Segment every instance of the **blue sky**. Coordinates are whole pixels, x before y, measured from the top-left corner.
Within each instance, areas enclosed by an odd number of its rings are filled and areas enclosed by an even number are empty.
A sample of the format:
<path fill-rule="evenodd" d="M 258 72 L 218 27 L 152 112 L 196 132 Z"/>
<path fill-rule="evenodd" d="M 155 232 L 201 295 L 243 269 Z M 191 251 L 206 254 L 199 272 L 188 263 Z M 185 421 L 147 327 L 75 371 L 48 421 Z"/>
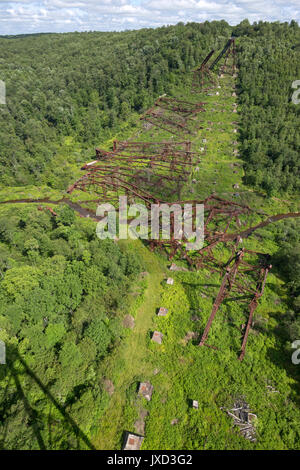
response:
<path fill-rule="evenodd" d="M 289 21 L 293 19 L 300 21 L 300 0 L 211 0 L 74 0 L 16 0 L 12 1 L 0 0 L 0 35 L 44 32 L 97 31 L 118 31 L 126 29 L 135 29 L 147 27 L 155 27 L 167 24 L 175 24 L 181 21 L 186 22 L 191 21 L 202 22 L 206 20 L 217 20 L 224 19 L 232 25 L 239 23 L 243 19 L 248 18 L 250 22 L 262 20 L 269 21 Z"/>

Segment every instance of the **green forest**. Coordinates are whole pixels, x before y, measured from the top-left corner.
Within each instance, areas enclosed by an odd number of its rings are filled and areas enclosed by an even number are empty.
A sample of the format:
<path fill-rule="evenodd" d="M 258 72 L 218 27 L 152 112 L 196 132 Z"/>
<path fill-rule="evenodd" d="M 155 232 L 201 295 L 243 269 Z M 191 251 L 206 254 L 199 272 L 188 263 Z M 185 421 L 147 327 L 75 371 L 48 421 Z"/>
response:
<path fill-rule="evenodd" d="M 184 199 L 202 199 L 212 193 L 255 208 L 265 215 L 299 212 L 300 166 L 300 106 L 292 102 L 292 82 L 300 78 L 300 28 L 297 23 L 261 22 L 250 24 L 248 19 L 233 27 L 223 20 L 120 32 L 97 32 L 0 36 L 0 79 L 6 83 L 6 105 L 0 105 L 0 340 L 6 344 L 6 364 L 0 364 L 0 449 L 51 450 L 96 449 L 121 449 L 125 430 L 146 436 L 141 449 L 300 449 L 300 417 L 299 400 L 300 366 L 291 362 L 292 342 L 300 339 L 300 219 L 290 218 L 264 227 L 246 240 L 250 249 L 270 253 L 272 268 L 255 316 L 244 361 L 239 363 L 236 356 L 240 341 L 238 327 L 246 318 L 237 303 L 228 301 L 222 308 L 212 332 L 213 341 L 221 343 L 221 351 L 198 347 L 195 337 L 203 331 L 221 280 L 205 269 L 189 270 L 186 260 L 175 258 L 182 271 L 172 273 L 174 285 L 166 286 L 170 263 L 166 251 L 150 249 L 139 240 L 100 240 L 96 233 L 96 222 L 90 214 L 97 209 L 93 192 L 68 194 L 66 189 L 83 174 L 79 168 L 93 158 L 95 146 L 111 150 L 114 139 L 147 141 L 170 140 L 170 133 L 160 129 L 146 128 L 140 118 L 161 94 L 204 103 L 207 111 L 201 114 L 200 129 L 191 140 L 196 154 L 206 140 L 205 153 L 182 190 Z M 212 49 L 220 52 L 230 37 L 235 37 L 237 74 L 227 76 L 213 92 L 191 93 L 192 74 Z M 233 405 L 240 393 L 257 415 L 256 442 L 251 442 L 240 435 L 222 409 Z M 151 402 L 137 398 L 138 383 L 150 380 L 155 389 Z M 150 341 L 153 330 L 163 331 L 164 341 L 160 347 Z M 162 305 L 170 309 L 166 318 L 156 317 L 155 312 Z M 137 432 L 135 425 L 142 417 L 146 428 Z M 199 410 L 191 410 L 190 399 L 199 400 Z M 233 153 L 233 138 L 238 150 Z M 129 315 L 134 324 L 128 327 Z"/>

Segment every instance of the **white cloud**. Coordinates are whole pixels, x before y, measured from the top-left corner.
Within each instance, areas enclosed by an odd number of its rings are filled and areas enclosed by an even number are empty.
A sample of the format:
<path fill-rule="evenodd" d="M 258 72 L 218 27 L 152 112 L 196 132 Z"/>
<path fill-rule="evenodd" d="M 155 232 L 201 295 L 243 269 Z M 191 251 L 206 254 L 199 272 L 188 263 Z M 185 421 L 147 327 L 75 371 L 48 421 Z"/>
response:
<path fill-rule="evenodd" d="M 263 2 L 258 0 L 145 0 L 0 0 L 0 35 L 39 32 L 58 32 L 99 30 L 106 31 L 110 30 L 137 29 L 143 27 L 153 27 L 165 24 L 175 24 L 180 21 L 186 22 L 191 21 L 218 20 L 224 19 L 231 24 L 236 24 L 247 17 L 251 22 L 260 20 L 271 21 L 290 21 L 291 19 L 300 20 L 300 0 L 267 0 Z"/>

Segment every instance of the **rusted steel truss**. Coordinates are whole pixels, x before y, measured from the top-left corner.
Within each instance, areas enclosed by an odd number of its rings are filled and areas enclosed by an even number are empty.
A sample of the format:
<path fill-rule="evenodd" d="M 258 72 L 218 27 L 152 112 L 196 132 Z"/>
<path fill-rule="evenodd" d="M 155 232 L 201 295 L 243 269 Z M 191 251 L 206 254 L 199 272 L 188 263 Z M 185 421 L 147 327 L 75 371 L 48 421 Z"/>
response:
<path fill-rule="evenodd" d="M 211 195 L 204 200 L 180 201 L 175 202 L 181 205 L 188 203 L 192 204 L 192 216 L 194 221 L 196 216 L 196 204 L 203 204 L 204 208 L 204 230 L 205 246 L 196 252 L 190 253 L 186 252 L 185 248 L 186 239 L 178 240 L 171 236 L 169 240 L 151 240 L 150 246 L 153 250 L 156 246 L 170 248 L 170 260 L 178 253 L 187 260 L 190 265 L 199 269 L 202 267 L 208 267 L 213 271 L 220 265 L 217 260 L 213 255 L 213 250 L 219 243 L 234 242 L 239 235 L 239 231 L 248 218 L 253 212 L 250 207 L 220 198 L 215 195 Z M 173 233 L 174 227 L 171 222 L 171 234 Z"/>
<path fill-rule="evenodd" d="M 172 179 L 175 173 L 181 174 L 184 178 L 190 174 L 192 167 L 192 162 L 191 160 L 192 152 L 187 151 L 185 152 L 168 150 L 163 143 L 161 152 L 145 154 L 145 153 L 134 155 L 130 152 L 130 155 L 126 155 L 118 150 L 112 152 L 96 148 L 96 155 L 97 161 L 92 162 L 92 165 L 88 164 L 84 165 L 81 169 L 88 169 L 91 167 L 97 167 L 101 162 L 105 164 L 114 166 L 118 168 L 122 167 L 124 164 L 128 166 L 128 170 L 133 176 L 136 169 L 141 170 L 142 168 L 155 169 L 158 171 L 166 171 L 172 173 Z M 141 145 L 146 144 L 141 142 Z"/>
<path fill-rule="evenodd" d="M 206 342 L 213 321 L 221 305 L 231 292 L 237 292 L 244 295 L 239 301 L 247 300 L 248 319 L 244 330 L 244 334 L 239 359 L 244 358 L 248 336 L 252 323 L 254 312 L 263 293 L 268 272 L 271 268 L 267 255 L 248 250 L 244 248 L 238 249 L 244 238 L 248 237 L 256 230 L 264 227 L 270 223 L 291 217 L 299 217 L 300 213 L 277 214 L 249 227 L 249 220 L 252 214 L 259 215 L 249 207 L 211 195 L 204 200 L 166 202 L 141 188 L 145 186 L 143 176 L 139 182 L 136 171 L 134 180 L 130 174 L 129 163 L 136 162 L 143 164 L 150 161 L 153 156 L 137 155 L 128 156 L 114 152 L 108 152 L 97 149 L 97 155 L 98 161 L 92 163 L 91 167 L 86 167 L 89 171 L 68 189 L 69 194 L 75 189 L 99 191 L 102 200 L 115 202 L 120 190 L 128 196 L 129 202 L 138 199 L 142 200 L 149 209 L 154 204 L 164 204 L 167 211 L 171 204 L 193 204 L 192 218 L 195 217 L 196 204 L 204 204 L 205 219 L 204 226 L 205 246 L 199 250 L 193 252 L 187 251 L 185 246 L 187 241 L 183 233 L 181 239 L 175 239 L 175 222 L 171 212 L 171 226 L 168 240 L 162 239 L 149 240 L 151 250 L 157 247 L 169 250 L 170 260 L 176 255 L 186 260 L 189 265 L 198 269 L 202 267 L 223 275 L 221 285 L 199 345 L 204 345 L 217 349 L 217 346 L 209 346 Z M 226 263 L 215 256 L 214 249 L 221 243 L 232 252 L 231 256 Z M 168 174 L 160 176 L 158 185 L 163 184 L 163 179 L 174 178 Z M 255 265 L 251 260 L 246 260 L 245 256 L 258 260 Z M 159 159 L 162 155 L 158 153 L 154 156 Z M 163 164 L 156 160 L 151 163 Z M 127 166 L 121 166 L 124 161 Z"/>
<path fill-rule="evenodd" d="M 182 100 L 178 100 L 174 98 L 160 97 L 155 103 L 153 107 L 146 111 L 140 118 L 141 119 L 159 128 L 176 135 L 196 135 L 198 130 L 202 128 L 192 129 L 191 122 L 196 114 L 206 111 L 203 107 L 205 103 L 193 103 Z"/>
<path fill-rule="evenodd" d="M 137 152 L 140 154 L 154 155 L 156 154 L 168 156 L 174 154 L 178 156 L 183 155 L 187 161 L 191 161 L 192 157 L 196 156 L 197 153 L 191 151 L 191 141 L 175 142 L 171 141 L 157 142 L 144 142 L 126 141 L 122 141 L 114 140 L 113 145 L 113 151 L 118 153 L 129 152 Z"/>
<path fill-rule="evenodd" d="M 263 254 L 242 248 L 233 255 L 226 264 L 225 273 L 220 288 L 213 305 L 211 313 L 203 333 L 199 346 L 203 345 L 217 349 L 215 346 L 211 346 L 206 343 L 207 338 L 214 319 L 221 305 L 231 292 L 236 292 L 243 295 L 251 301 L 247 304 L 248 310 L 248 320 L 245 328 L 244 334 L 239 360 L 243 360 L 245 353 L 249 332 L 252 324 L 253 316 L 255 310 L 258 304 L 258 300 L 263 294 L 268 273 L 272 267 L 268 262 L 269 255 Z M 256 265 L 252 264 L 245 260 L 246 253 L 256 258 L 262 257 Z"/>
<path fill-rule="evenodd" d="M 166 115 L 158 108 L 156 109 L 150 108 L 140 119 L 145 121 L 153 125 L 174 135 L 174 134 L 180 136 L 181 134 L 190 135 L 196 135 L 196 132 L 188 128 L 187 124 L 188 124 L 185 118 L 179 115 L 171 114 Z"/>
<path fill-rule="evenodd" d="M 220 67 L 219 74 L 224 73 L 228 73 L 232 75 L 235 73 L 236 67 L 236 54 L 235 41 L 233 40 L 225 55 L 224 56 L 224 60 L 225 58 L 223 65 Z M 232 59 L 231 64 L 230 64 L 228 60 L 230 56 Z"/>
<path fill-rule="evenodd" d="M 147 188 L 152 188 L 152 190 L 164 190 L 168 195 L 179 194 L 183 184 L 187 179 L 192 169 L 191 152 L 186 158 L 186 152 L 160 153 L 153 154 L 127 155 L 123 153 L 106 151 L 96 148 L 96 160 L 86 164 L 81 169 L 88 172 L 68 188 L 68 192 L 72 192 L 75 188 L 87 191 L 97 187 L 98 193 L 102 189 L 101 195 L 103 200 L 111 196 L 110 191 L 124 190 L 126 194 L 131 192 L 136 197 L 140 196 L 145 202 L 145 193 L 138 188 L 142 187 Z M 152 200 L 150 194 L 149 204 Z"/>
<path fill-rule="evenodd" d="M 191 141 L 176 142 L 172 141 L 167 141 L 153 142 L 155 141 L 148 142 L 126 141 L 122 141 L 114 140 L 114 151 L 122 152 L 123 151 L 135 152 L 152 154 L 159 153 L 164 153 L 165 151 L 190 152 L 192 144 Z"/>
<path fill-rule="evenodd" d="M 201 112 L 205 112 L 204 105 L 206 104 L 203 102 L 194 103 L 182 100 L 162 96 L 155 102 L 155 106 L 159 106 L 161 108 L 183 115 L 184 117 L 188 117 L 194 114 Z"/>
<path fill-rule="evenodd" d="M 189 265 L 197 269 L 205 268 L 218 273 L 223 264 L 223 260 L 219 259 L 218 250 L 219 244 L 223 244 L 231 251 L 237 249 L 238 245 L 243 243 L 243 240 L 252 235 L 255 231 L 264 227 L 271 223 L 288 218 L 293 218 L 300 217 L 300 212 L 279 214 L 271 216 L 252 210 L 249 206 L 243 205 L 217 197 L 216 195 L 212 195 L 204 200 L 181 201 L 177 201 L 172 204 L 180 204 L 191 203 L 193 208 L 192 215 L 194 221 L 196 204 L 204 204 L 204 245 L 201 249 L 194 251 L 187 251 L 185 247 L 187 241 L 183 236 L 180 241 L 173 236 L 174 231 L 174 227 L 171 220 L 171 234 L 170 239 L 166 240 L 150 240 L 150 248 L 166 248 L 169 252 L 169 259 L 171 259 L 176 255 L 187 260 Z"/>
<path fill-rule="evenodd" d="M 214 49 L 208 54 L 200 66 L 193 72 L 192 87 L 192 92 L 203 91 L 207 91 L 217 86 L 217 80 L 212 73 L 217 64 L 218 64 L 223 57 L 225 63 L 219 68 L 219 73 L 223 73 L 229 68 L 228 60 L 231 55 L 232 59 L 232 63 L 230 67 L 232 74 L 235 72 L 236 66 L 236 56 L 235 39 L 231 37 L 227 42 L 222 50 L 213 62 L 209 65 L 208 63 L 214 52 Z"/>
<path fill-rule="evenodd" d="M 225 64 L 227 64 L 228 57 L 232 54 L 235 63 L 236 50 L 235 47 L 235 38 L 230 38 L 225 45 L 223 49 L 217 57 L 212 63 L 209 67 L 210 70 L 213 70 L 215 67 L 224 56 L 225 59 Z"/>

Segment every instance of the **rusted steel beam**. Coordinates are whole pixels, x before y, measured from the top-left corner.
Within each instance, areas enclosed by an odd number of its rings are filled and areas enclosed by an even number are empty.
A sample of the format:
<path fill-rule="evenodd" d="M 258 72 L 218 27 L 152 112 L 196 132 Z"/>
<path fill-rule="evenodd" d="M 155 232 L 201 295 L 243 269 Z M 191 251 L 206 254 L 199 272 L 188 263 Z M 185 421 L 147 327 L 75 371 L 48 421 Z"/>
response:
<path fill-rule="evenodd" d="M 187 145 L 190 146 L 192 142 L 188 141 L 177 142 L 171 141 L 151 142 L 129 141 L 122 141 L 114 140 L 115 151 L 121 152 L 120 151 L 128 148 L 132 151 L 137 151 L 145 153 L 145 152 L 149 153 L 159 153 L 164 150 L 165 146 L 170 150 L 174 151 L 179 149 L 187 151 Z"/>
<path fill-rule="evenodd" d="M 84 165 L 81 169 L 88 169 L 93 168 L 99 166 L 99 162 L 103 162 L 106 164 L 115 164 L 120 162 L 123 163 L 125 162 L 146 164 L 150 163 L 157 164 L 161 162 L 167 162 L 172 160 L 176 163 L 181 165 L 192 166 L 191 157 L 192 152 L 188 151 L 181 151 L 169 149 L 165 146 L 160 152 L 150 153 L 150 150 L 147 155 L 147 153 L 143 153 L 139 155 L 132 155 L 132 153 L 129 155 L 123 153 L 119 150 L 112 152 L 98 149 L 98 155 L 102 155 L 106 159 L 100 158 L 99 160 L 95 160 Z"/>
<path fill-rule="evenodd" d="M 199 88 L 201 91 L 204 87 L 205 80 L 211 82 L 212 85 L 216 85 L 215 81 L 211 73 L 207 64 L 209 60 L 214 53 L 214 50 L 211 50 L 210 52 L 205 58 L 198 68 L 194 70 L 193 74 L 192 85 L 192 91 L 196 92 Z"/>
<path fill-rule="evenodd" d="M 217 82 L 215 78 L 207 66 L 202 69 L 194 71 L 193 75 L 192 84 L 192 92 L 203 91 L 207 91 L 210 89 L 212 89 L 217 86 Z"/>
<path fill-rule="evenodd" d="M 197 70 L 203 69 L 203 68 L 207 63 L 211 57 L 214 53 L 215 51 L 213 50 L 215 49 L 211 50 L 207 56 L 205 58 Z"/>
<path fill-rule="evenodd" d="M 207 338 L 213 321 L 219 308 L 222 303 L 232 290 L 236 289 L 241 293 L 252 293 L 252 299 L 249 305 L 249 314 L 246 328 L 241 348 L 241 352 L 239 356 L 240 362 L 244 358 L 246 346 L 250 329 L 252 324 L 254 311 L 257 307 L 259 299 L 263 294 L 267 275 L 272 266 L 271 265 L 257 266 L 254 265 L 252 271 L 248 270 L 248 274 L 258 275 L 258 277 L 255 288 L 249 289 L 249 285 L 245 284 L 245 278 L 243 286 L 237 282 L 237 278 L 240 274 L 241 265 L 247 264 L 243 258 L 247 254 L 247 250 L 241 249 L 235 256 L 230 258 L 226 264 L 227 268 L 224 276 L 217 296 L 214 303 L 211 314 L 208 321 L 202 336 L 199 346 L 204 346 Z M 251 254 L 261 255 L 261 253 L 251 251 Z"/>
<path fill-rule="evenodd" d="M 114 151 L 119 153 L 124 152 L 138 152 L 144 154 L 152 155 L 159 154 L 174 154 L 179 155 L 181 154 L 186 156 L 189 158 L 198 153 L 191 151 L 191 141 L 176 142 L 172 141 L 152 142 L 145 142 L 123 141 L 114 140 Z"/>

